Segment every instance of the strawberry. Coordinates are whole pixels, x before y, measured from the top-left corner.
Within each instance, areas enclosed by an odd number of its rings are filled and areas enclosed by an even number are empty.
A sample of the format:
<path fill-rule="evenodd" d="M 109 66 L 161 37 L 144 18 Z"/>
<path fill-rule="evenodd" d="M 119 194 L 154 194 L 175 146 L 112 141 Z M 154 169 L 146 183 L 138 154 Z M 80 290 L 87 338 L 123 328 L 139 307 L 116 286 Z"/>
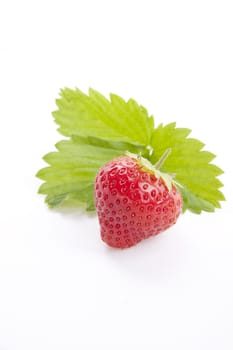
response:
<path fill-rule="evenodd" d="M 116 158 L 109 162 L 101 168 L 96 177 L 95 186 L 95 202 L 100 225 L 102 240 L 112 247 L 124 248 L 132 246 L 144 239 L 157 234 L 175 224 L 182 208 L 182 199 L 180 194 L 170 176 L 161 172 L 147 160 L 139 156 L 127 153 L 127 155 Z"/>

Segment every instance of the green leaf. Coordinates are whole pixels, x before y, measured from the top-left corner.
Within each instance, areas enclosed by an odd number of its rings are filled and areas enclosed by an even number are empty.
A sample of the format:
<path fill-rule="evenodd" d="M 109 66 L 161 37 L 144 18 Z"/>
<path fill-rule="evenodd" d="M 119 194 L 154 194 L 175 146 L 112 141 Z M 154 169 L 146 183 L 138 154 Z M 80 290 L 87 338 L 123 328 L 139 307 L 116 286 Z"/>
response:
<path fill-rule="evenodd" d="M 84 207 L 88 210 L 95 210 L 93 193 L 95 177 L 99 169 L 108 161 L 128 151 L 142 156 L 155 164 L 167 150 L 171 148 L 171 153 L 161 168 L 162 173 L 175 174 L 175 181 L 183 197 L 183 211 L 189 210 L 197 214 L 203 211 L 211 212 L 220 207 L 220 202 L 225 199 L 220 189 L 223 185 L 217 177 L 223 173 L 221 169 L 212 163 L 215 155 L 203 149 L 204 143 L 189 137 L 191 130 L 184 128 L 177 128 L 175 123 L 159 125 L 155 130 L 153 116 L 149 116 L 147 110 L 131 98 L 127 101 L 112 93 L 108 99 L 91 88 L 86 95 L 78 89 L 73 90 L 66 88 L 61 91 L 61 96 L 56 102 L 59 109 L 53 113 L 55 121 L 59 126 L 59 132 L 70 139 L 61 141 L 56 145 L 57 151 L 47 154 L 44 158 L 48 165 L 37 173 L 38 177 L 45 182 L 39 187 L 39 193 L 46 195 L 46 201 L 50 207 L 70 204 Z"/>
<path fill-rule="evenodd" d="M 192 212 L 198 214 L 200 214 L 202 210 L 205 211 L 210 212 L 214 212 L 215 208 L 215 206 L 209 202 L 201 198 L 200 198 L 186 188 L 181 186 L 178 183 L 178 188 L 181 193 L 183 200 L 183 205 L 182 209 L 184 213 L 187 209 Z"/>
<path fill-rule="evenodd" d="M 57 152 L 52 152 L 44 156 L 44 160 L 48 163 L 48 167 L 41 169 L 36 176 L 45 181 L 39 188 L 39 193 L 46 195 L 46 202 L 51 207 L 58 206 L 69 201 L 74 205 L 80 206 L 85 206 L 87 210 L 94 210 L 94 196 L 93 194 L 95 177 L 99 169 L 108 161 L 118 156 L 123 155 L 126 149 L 130 150 L 137 153 L 143 151 L 143 148 L 125 143 L 121 142 L 109 142 L 90 137 L 82 137 L 74 136 L 69 140 L 61 141 L 56 144 Z"/>
<path fill-rule="evenodd" d="M 178 183 L 179 189 L 183 197 L 183 211 L 187 210 L 187 209 L 195 213 L 199 213 L 202 211 L 206 211 L 210 212 L 220 207 L 220 201 L 225 199 L 223 195 L 219 189 L 224 185 L 216 178 L 224 172 L 214 164 L 210 163 L 216 156 L 211 153 L 203 150 L 204 144 L 198 140 L 188 137 L 191 131 L 189 129 L 177 128 L 175 122 L 164 126 L 161 123 L 154 131 L 151 140 L 151 146 L 153 150 L 149 160 L 154 164 L 169 147 L 172 150 L 170 155 L 167 159 L 162 168 L 162 172 L 175 173 L 175 179 Z"/>
<path fill-rule="evenodd" d="M 53 114 L 56 122 L 59 126 L 59 132 L 66 136 L 71 136 L 75 135 L 84 136 L 90 136 L 110 141 L 114 140 L 139 145 L 148 145 L 154 128 L 153 117 L 148 115 L 147 110 L 132 99 L 125 101 L 120 97 L 114 94 L 110 94 L 110 101 L 93 89 L 89 89 L 89 95 L 85 94 L 78 89 L 73 90 L 66 88 L 60 92 L 61 98 L 56 101 L 58 108 Z"/>

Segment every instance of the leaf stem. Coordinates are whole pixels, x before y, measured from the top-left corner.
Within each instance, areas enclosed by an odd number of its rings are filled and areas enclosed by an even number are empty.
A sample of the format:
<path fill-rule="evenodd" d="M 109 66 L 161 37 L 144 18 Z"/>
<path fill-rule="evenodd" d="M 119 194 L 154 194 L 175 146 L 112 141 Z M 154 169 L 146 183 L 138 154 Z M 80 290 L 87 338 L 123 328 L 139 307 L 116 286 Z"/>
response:
<path fill-rule="evenodd" d="M 159 168 L 160 170 L 166 160 L 170 154 L 171 152 L 171 148 L 168 148 L 163 154 L 159 160 L 158 160 L 154 166 L 155 166 L 155 168 L 159 170 Z"/>

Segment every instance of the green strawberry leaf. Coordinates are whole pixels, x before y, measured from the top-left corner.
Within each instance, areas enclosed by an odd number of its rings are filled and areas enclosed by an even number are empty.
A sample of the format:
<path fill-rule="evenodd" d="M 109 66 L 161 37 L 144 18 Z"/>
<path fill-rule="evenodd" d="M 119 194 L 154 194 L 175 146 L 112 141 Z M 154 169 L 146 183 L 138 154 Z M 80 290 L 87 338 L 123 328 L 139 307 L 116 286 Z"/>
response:
<path fill-rule="evenodd" d="M 182 196 L 183 200 L 183 206 L 182 208 L 184 213 L 187 209 L 190 211 L 197 214 L 200 214 L 202 210 L 205 211 L 210 212 L 214 212 L 215 208 L 215 206 L 209 202 L 201 198 L 200 198 L 186 188 L 178 184 L 177 186 Z"/>
<path fill-rule="evenodd" d="M 188 137 L 191 131 L 188 129 L 180 128 L 176 128 L 176 123 L 172 123 L 164 126 L 161 123 L 154 131 L 151 141 L 151 146 L 153 150 L 149 160 L 153 163 L 160 159 L 165 150 L 169 148 L 171 149 L 171 153 L 162 167 L 163 172 L 171 173 L 175 173 L 175 180 L 183 197 L 183 211 L 188 209 L 195 213 L 200 213 L 202 210 L 210 212 L 216 208 L 220 208 L 220 201 L 224 200 L 224 196 L 219 189 L 223 186 L 219 179 L 217 177 L 223 173 L 222 170 L 211 162 L 215 157 L 215 155 L 207 151 L 203 150 L 204 144 L 198 140 Z"/>
<path fill-rule="evenodd" d="M 83 136 L 90 136 L 108 140 L 114 140 L 122 142 L 129 142 L 133 144 L 148 145 L 154 128 L 153 117 L 148 115 L 147 110 L 142 106 L 138 105 L 136 101 L 130 99 L 126 102 L 120 97 L 114 94 L 110 94 L 110 101 L 93 89 L 89 89 L 89 95 L 85 94 L 78 89 L 72 90 L 67 88 L 61 91 L 61 98 L 56 101 L 58 108 L 53 114 L 55 121 L 59 126 L 59 132 L 66 136 L 78 135 Z"/>
<path fill-rule="evenodd" d="M 44 156 L 44 160 L 50 165 L 48 167 L 41 169 L 36 176 L 45 181 L 39 188 L 39 193 L 46 195 L 46 202 L 51 207 L 55 207 L 69 202 L 73 205 L 80 206 L 85 206 L 87 210 L 94 210 L 94 197 L 93 193 L 95 177 L 99 169 L 108 161 L 117 156 L 124 154 L 125 149 L 129 149 L 133 152 L 139 153 L 143 151 L 142 147 L 120 142 L 109 142 L 89 137 L 74 136 L 69 140 L 60 141 L 56 144 L 57 152 L 52 152 Z"/>
<path fill-rule="evenodd" d="M 210 162 L 216 157 L 211 153 L 203 150 L 204 144 L 198 140 L 188 137 L 191 131 L 184 128 L 176 128 L 176 124 L 159 125 L 155 130 L 153 116 L 148 115 L 147 110 L 132 99 L 126 101 L 112 93 L 109 100 L 91 88 L 88 95 L 77 89 L 73 90 L 67 88 L 61 91 L 61 97 L 57 101 L 58 110 L 53 113 L 56 122 L 59 126 L 59 132 L 70 139 L 58 142 L 56 146 L 57 150 L 46 155 L 44 159 L 48 166 L 40 170 L 36 175 L 45 182 L 39 187 L 39 193 L 46 195 L 46 202 L 51 207 L 62 205 L 84 206 L 88 210 L 95 210 L 94 201 L 94 183 L 97 172 L 105 163 L 117 156 L 122 155 L 127 151 L 141 155 L 153 164 L 157 163 L 166 150 L 171 149 L 171 153 L 161 168 L 162 173 L 176 174 L 174 179 L 183 197 L 183 211 L 189 210 L 194 213 L 200 213 L 204 211 L 211 212 L 220 207 L 220 203 L 225 198 L 220 190 L 222 184 L 217 177 L 223 173 L 220 168 Z"/>

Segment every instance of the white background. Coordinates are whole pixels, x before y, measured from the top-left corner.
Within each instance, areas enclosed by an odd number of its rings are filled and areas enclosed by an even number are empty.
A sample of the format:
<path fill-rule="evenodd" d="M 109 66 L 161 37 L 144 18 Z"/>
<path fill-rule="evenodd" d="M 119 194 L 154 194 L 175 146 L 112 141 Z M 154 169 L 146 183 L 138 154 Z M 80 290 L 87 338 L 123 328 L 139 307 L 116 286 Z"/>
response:
<path fill-rule="evenodd" d="M 232 169 L 233 61 L 233 2 L 224 0 L 164 1 L 89 1 L 20 1 L 2 0 L 0 4 L 0 113 L 1 123 L 0 150 L 1 154 L 0 177 L 0 350 L 134 349 L 185 350 L 233 350 L 233 286 Z M 63 137 L 57 133 L 51 114 L 60 89 L 66 86 L 72 88 L 76 86 L 86 92 L 90 85 L 104 94 L 115 92 L 126 99 L 133 97 L 154 115 L 156 124 L 176 121 L 178 126 L 192 128 L 192 136 L 205 141 L 207 149 L 218 155 L 214 162 L 226 171 L 221 178 L 225 185 L 224 192 L 227 200 L 215 214 L 183 215 L 177 224 L 166 232 L 127 250 L 111 250 L 100 240 L 97 219 L 74 211 L 49 211 L 36 191 L 41 182 L 33 175 L 46 164 L 40 159 L 45 153 L 54 150 L 54 144 Z"/>

